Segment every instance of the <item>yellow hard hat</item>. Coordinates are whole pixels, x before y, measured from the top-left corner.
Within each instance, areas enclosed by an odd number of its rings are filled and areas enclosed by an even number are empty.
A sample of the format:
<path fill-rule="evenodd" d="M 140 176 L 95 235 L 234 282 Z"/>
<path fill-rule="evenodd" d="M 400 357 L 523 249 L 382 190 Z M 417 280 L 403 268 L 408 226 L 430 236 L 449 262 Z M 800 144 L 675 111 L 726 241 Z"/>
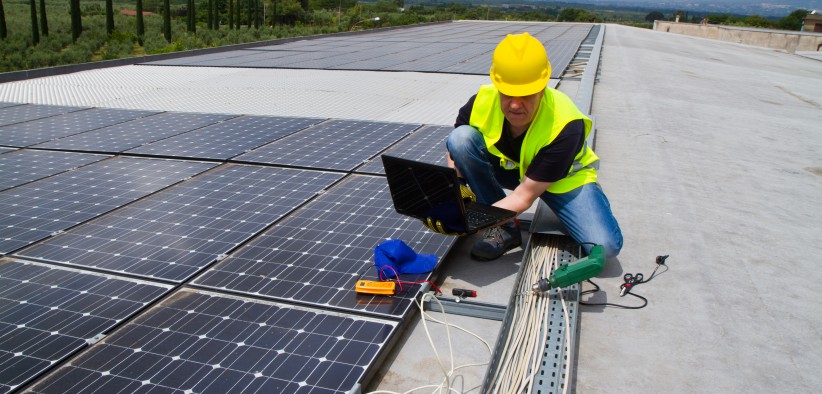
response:
<path fill-rule="evenodd" d="M 551 66 L 545 49 L 541 42 L 527 33 L 513 35 L 509 34 L 500 42 L 494 51 L 492 65 L 490 69 L 490 76 L 493 83 L 499 91 L 506 95 L 520 97 L 535 94 L 545 89 L 550 78 L 551 72 Z"/>

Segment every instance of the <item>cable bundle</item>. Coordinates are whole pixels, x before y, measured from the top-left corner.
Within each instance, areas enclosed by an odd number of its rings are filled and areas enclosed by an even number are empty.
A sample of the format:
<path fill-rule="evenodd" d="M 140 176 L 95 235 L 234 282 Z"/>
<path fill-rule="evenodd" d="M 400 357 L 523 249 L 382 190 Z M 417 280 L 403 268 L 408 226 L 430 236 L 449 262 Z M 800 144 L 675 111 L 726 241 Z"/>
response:
<path fill-rule="evenodd" d="M 570 340 L 570 326 L 567 307 L 562 289 L 554 289 L 549 292 L 534 294 L 529 287 L 541 278 L 547 278 L 558 266 L 559 247 L 556 238 L 533 235 L 530 241 L 530 252 L 523 260 L 524 265 L 516 293 L 505 343 L 501 345 L 501 352 L 489 388 L 493 393 L 528 393 L 532 391 L 536 375 L 540 368 L 548 335 L 548 323 L 552 301 L 549 295 L 556 292 L 561 300 L 565 322 L 565 351 L 567 356 Z M 563 388 L 567 393 L 570 374 L 566 373 Z"/>

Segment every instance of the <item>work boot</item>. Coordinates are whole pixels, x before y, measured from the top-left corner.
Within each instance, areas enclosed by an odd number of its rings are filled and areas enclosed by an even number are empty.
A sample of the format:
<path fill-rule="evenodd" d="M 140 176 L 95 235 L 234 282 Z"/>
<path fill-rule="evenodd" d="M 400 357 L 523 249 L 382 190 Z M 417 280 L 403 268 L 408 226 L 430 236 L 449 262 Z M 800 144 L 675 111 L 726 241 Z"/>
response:
<path fill-rule="evenodd" d="M 482 238 L 475 243 L 471 251 L 472 257 L 482 260 L 492 260 L 501 256 L 509 250 L 521 245 L 522 241 L 519 226 L 505 225 L 488 228 L 482 232 Z"/>

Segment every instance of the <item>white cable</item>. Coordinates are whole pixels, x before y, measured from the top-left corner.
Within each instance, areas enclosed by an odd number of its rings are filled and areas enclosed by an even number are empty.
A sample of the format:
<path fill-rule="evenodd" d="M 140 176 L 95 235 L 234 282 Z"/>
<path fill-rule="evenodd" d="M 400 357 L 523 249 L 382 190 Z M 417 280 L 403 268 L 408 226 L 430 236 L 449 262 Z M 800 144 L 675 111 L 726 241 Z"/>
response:
<path fill-rule="evenodd" d="M 485 346 L 489 353 L 489 357 L 494 353 L 490 344 L 478 335 L 460 326 L 447 322 L 445 309 L 439 299 L 430 293 L 425 293 L 419 301 L 415 301 L 421 312 L 422 321 L 425 332 L 444 377 L 443 382 L 438 385 L 427 385 L 416 387 L 402 393 L 384 390 L 373 391 L 368 394 L 407 394 L 416 391 L 428 388 L 434 388 L 433 393 L 441 393 L 444 389 L 447 392 L 454 392 L 459 394 L 461 392 L 451 387 L 453 382 L 451 379 L 454 373 L 460 369 L 477 366 L 487 365 L 489 362 L 481 363 L 470 363 L 454 367 L 454 356 L 451 338 L 450 327 L 453 327 L 471 335 L 480 340 Z M 446 327 L 446 334 L 448 341 L 451 369 L 447 371 L 441 360 L 433 340 L 426 322 L 427 318 Z M 436 301 L 443 315 L 442 321 L 436 319 L 429 315 L 424 309 L 424 304 L 426 297 Z"/>
<path fill-rule="evenodd" d="M 559 267 L 558 257 L 560 252 L 556 240 L 549 245 L 533 247 L 525 260 L 519 284 L 510 313 L 512 317 L 509 323 L 509 331 L 502 348 L 498 350 L 497 364 L 490 381 L 489 390 L 498 393 L 517 393 L 533 391 L 537 373 L 541 365 L 542 357 L 548 337 L 548 328 L 547 323 L 552 303 L 548 294 L 532 294 L 529 284 L 536 283 L 539 279 L 549 277 L 551 273 Z M 557 288 L 562 306 L 565 322 L 565 357 L 563 362 L 567 362 L 571 339 L 569 311 L 562 288 Z M 570 374 L 566 372 L 563 387 L 563 393 L 569 392 Z"/>

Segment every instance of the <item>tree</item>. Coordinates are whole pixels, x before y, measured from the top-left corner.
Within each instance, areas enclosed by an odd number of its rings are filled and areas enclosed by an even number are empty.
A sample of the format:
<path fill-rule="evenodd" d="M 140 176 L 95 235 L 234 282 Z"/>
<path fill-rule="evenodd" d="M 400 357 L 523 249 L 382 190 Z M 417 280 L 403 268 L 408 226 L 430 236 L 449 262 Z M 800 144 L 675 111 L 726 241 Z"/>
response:
<path fill-rule="evenodd" d="M 72 33 L 72 41 L 75 42 L 82 32 L 82 25 L 80 4 L 79 0 L 70 0 L 71 23 Z"/>
<path fill-rule="evenodd" d="M 106 23 L 106 31 L 109 35 L 113 32 L 114 28 L 113 5 L 113 0 L 105 0 Z"/>
<path fill-rule="evenodd" d="M 601 18 L 583 9 L 569 8 L 564 8 L 557 17 L 557 21 L 578 22 L 602 22 Z"/>
<path fill-rule="evenodd" d="M 213 7 L 213 0 L 208 0 L 207 5 L 208 9 L 207 14 L 207 28 L 209 29 L 213 29 L 212 20 L 213 22 L 213 17 L 212 13 Z"/>
<path fill-rule="evenodd" d="M 29 0 L 30 8 L 32 28 L 32 39 L 33 45 L 37 45 L 40 39 L 39 34 L 38 22 L 37 17 L 37 13 L 36 0 Z"/>
<path fill-rule="evenodd" d="M 213 27 L 215 30 L 219 30 L 220 20 L 220 9 L 219 0 L 214 0 L 214 7 L 213 18 L 214 16 L 213 23 Z"/>
<path fill-rule="evenodd" d="M 163 7 L 163 32 L 164 36 L 169 43 L 171 42 L 171 19 L 170 4 L 170 0 L 164 0 Z"/>
<path fill-rule="evenodd" d="M 228 25 L 229 29 L 234 29 L 234 0 L 228 0 L 228 17 L 229 17 L 228 21 Z"/>
<path fill-rule="evenodd" d="M 196 17 L 195 4 L 194 0 L 187 0 L 187 30 L 192 33 L 196 33 Z"/>
<path fill-rule="evenodd" d="M 143 16 L 143 0 L 136 0 L 136 19 L 138 42 L 141 47 L 144 43 L 143 41 L 145 30 Z"/>
<path fill-rule="evenodd" d="M 805 19 L 809 13 L 809 11 L 802 9 L 797 9 L 787 16 L 780 19 L 776 22 L 776 27 L 780 29 L 796 31 L 800 31 L 802 28 Z"/>
<path fill-rule="evenodd" d="M 45 3 L 45 0 L 40 0 L 40 23 L 41 31 L 43 36 L 48 36 L 49 34 L 47 18 Z"/>
<path fill-rule="evenodd" d="M 0 0 L 0 39 L 5 39 L 7 36 L 7 27 L 5 17 L 5 12 L 3 6 L 2 0 Z"/>
<path fill-rule="evenodd" d="M 649 22 L 652 22 L 656 20 L 663 20 L 665 19 L 664 14 L 658 11 L 652 11 L 646 15 L 644 19 Z"/>

